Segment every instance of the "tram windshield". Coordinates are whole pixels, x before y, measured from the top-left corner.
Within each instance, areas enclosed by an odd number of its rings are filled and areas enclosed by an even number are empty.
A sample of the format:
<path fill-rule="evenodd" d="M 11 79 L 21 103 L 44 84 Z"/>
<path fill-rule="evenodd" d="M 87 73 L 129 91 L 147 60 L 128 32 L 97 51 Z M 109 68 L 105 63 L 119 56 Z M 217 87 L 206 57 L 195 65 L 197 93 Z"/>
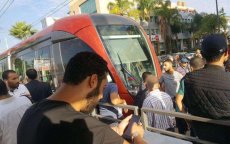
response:
<path fill-rule="evenodd" d="M 138 27 L 131 25 L 122 26 L 114 25 L 107 25 L 105 26 L 98 26 L 97 28 L 107 52 L 121 78 L 131 94 L 135 95 L 139 86 L 141 83 L 141 76 L 143 72 L 148 71 L 153 72 L 151 73 L 156 73 L 153 61 L 148 44 L 142 33 L 138 28 Z"/>

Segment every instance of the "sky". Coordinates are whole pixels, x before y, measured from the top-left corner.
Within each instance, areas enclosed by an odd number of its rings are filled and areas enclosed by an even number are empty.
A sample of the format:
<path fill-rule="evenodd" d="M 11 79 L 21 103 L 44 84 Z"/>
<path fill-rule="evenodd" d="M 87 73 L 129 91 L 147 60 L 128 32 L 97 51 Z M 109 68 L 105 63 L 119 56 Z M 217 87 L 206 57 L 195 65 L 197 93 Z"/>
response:
<path fill-rule="evenodd" d="M 29 24 L 33 24 L 35 23 L 36 24 L 32 27 L 38 30 L 42 30 L 41 26 L 40 19 L 59 5 L 64 3 L 65 4 L 69 2 L 69 0 L 14 0 L 12 4 L 6 12 L 1 16 L 2 12 L 1 10 L 3 6 L 8 0 L 1 0 L 0 1 L 0 53 L 6 50 L 8 45 L 9 48 L 15 45 L 21 41 L 9 35 L 9 30 L 16 22 L 20 21 L 24 21 Z M 69 9 L 68 5 L 66 5 L 58 11 L 52 15 L 50 16 L 57 17 L 61 17 L 68 16 L 68 9 Z M 63 2 L 68 1 L 65 3 Z M 11 0 L 9 0 L 9 1 L 13 1 Z"/>
<path fill-rule="evenodd" d="M 9 30 L 16 22 L 20 21 L 24 21 L 29 24 L 33 24 L 35 23 L 37 25 L 33 25 L 34 29 L 41 30 L 41 25 L 39 21 L 40 21 L 41 17 L 42 17 L 62 3 L 66 1 L 71 1 L 69 0 L 0 0 L 0 53 L 4 51 L 9 47 L 9 48 L 21 41 L 17 39 L 16 39 L 9 35 Z M 194 8 L 199 12 L 215 13 L 216 9 L 215 0 L 183 0 L 185 1 L 187 6 L 190 7 Z M 218 0 L 219 9 L 223 7 L 225 11 L 226 15 L 230 16 L 230 0 Z M 57 17 L 61 17 L 68 16 L 69 7 L 68 8 L 68 4 L 55 13 L 50 16 Z M 3 15 L 1 10 L 4 5 L 7 1 L 13 1 L 12 5 L 9 8 Z M 179 0 L 170 0 L 175 3 Z"/>

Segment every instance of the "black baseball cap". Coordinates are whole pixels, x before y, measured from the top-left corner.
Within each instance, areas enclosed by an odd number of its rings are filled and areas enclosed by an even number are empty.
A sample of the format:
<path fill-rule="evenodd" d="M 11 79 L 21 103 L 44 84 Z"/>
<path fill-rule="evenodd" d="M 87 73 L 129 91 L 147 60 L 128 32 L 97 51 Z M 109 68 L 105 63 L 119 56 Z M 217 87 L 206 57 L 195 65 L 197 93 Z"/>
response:
<path fill-rule="evenodd" d="M 225 52 L 226 50 L 227 52 L 227 44 L 226 40 L 224 36 L 219 34 L 212 34 L 207 36 L 206 36 L 203 41 L 202 44 L 202 48 L 201 52 L 204 57 L 207 56 L 212 57 L 212 56 L 214 57 L 219 55 Z"/>

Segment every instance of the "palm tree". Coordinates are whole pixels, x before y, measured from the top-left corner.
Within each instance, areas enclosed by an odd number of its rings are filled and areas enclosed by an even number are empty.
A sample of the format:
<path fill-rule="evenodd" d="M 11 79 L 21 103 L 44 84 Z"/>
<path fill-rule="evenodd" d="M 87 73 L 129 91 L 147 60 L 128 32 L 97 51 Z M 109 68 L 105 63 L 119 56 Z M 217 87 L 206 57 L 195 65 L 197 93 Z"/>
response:
<path fill-rule="evenodd" d="M 10 31 L 10 35 L 14 36 L 16 38 L 23 40 L 29 37 L 37 32 L 37 30 L 32 29 L 32 25 L 28 24 L 25 24 L 27 23 L 23 21 L 21 22 L 17 22 L 16 24 L 11 27 Z"/>
<path fill-rule="evenodd" d="M 140 17 L 141 19 L 149 21 L 150 19 L 151 14 L 153 9 L 154 9 L 156 2 L 156 0 L 135 0 L 138 2 L 140 13 Z"/>
<path fill-rule="evenodd" d="M 154 8 L 156 7 L 157 3 L 159 3 L 160 0 L 136 0 L 136 1 L 138 4 L 138 8 L 140 12 L 140 21 L 142 26 L 144 25 L 144 21 L 147 21 L 148 25 L 148 32 L 150 36 L 151 34 L 151 27 L 150 29 L 151 16 L 155 15 L 153 13 Z M 160 52 L 160 45 L 159 40 L 157 46 L 157 51 L 156 51 L 158 55 Z"/>
<path fill-rule="evenodd" d="M 159 23 L 161 32 L 161 36 L 162 36 L 165 42 L 166 52 L 167 53 L 171 53 L 172 51 L 172 31 L 171 27 L 174 25 L 180 25 L 180 22 L 181 16 L 176 8 L 171 8 L 171 4 L 170 0 L 162 1 L 164 0 L 159 0 L 155 6 L 153 10 L 154 14 L 155 15 L 159 17 Z"/>
<path fill-rule="evenodd" d="M 134 19 L 138 19 L 139 17 L 139 12 L 138 10 L 133 8 L 134 4 L 135 3 L 128 1 L 130 0 L 115 0 L 115 2 L 110 2 L 107 7 L 109 11 L 110 14 L 115 14 L 123 16 L 133 17 Z"/>

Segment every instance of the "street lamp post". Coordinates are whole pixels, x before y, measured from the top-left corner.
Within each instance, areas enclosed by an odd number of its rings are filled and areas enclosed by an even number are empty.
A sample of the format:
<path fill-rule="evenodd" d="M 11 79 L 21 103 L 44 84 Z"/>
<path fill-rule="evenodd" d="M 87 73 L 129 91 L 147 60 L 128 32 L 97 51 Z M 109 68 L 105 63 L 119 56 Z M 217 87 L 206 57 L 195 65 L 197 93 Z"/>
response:
<path fill-rule="evenodd" d="M 216 7 L 217 19 L 218 33 L 220 33 L 220 21 L 218 7 L 218 0 L 216 0 Z"/>

